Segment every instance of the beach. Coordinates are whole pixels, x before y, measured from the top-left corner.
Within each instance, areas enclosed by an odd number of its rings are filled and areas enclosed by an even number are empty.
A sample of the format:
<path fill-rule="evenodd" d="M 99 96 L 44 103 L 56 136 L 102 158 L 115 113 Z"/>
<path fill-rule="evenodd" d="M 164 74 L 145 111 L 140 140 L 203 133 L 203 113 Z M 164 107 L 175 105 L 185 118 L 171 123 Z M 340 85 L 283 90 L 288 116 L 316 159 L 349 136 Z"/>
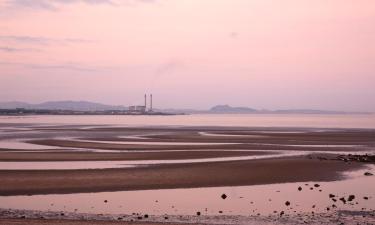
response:
<path fill-rule="evenodd" d="M 117 224 L 121 218 L 120 224 L 214 224 L 221 222 L 228 224 L 266 224 L 273 220 L 287 224 L 303 218 L 311 223 L 323 223 L 326 212 L 346 222 L 359 215 L 346 214 L 343 218 L 342 211 L 354 212 L 358 210 L 366 215 L 360 219 L 365 222 L 372 221 L 374 207 L 371 207 L 375 193 L 363 188 L 362 183 L 372 182 L 374 160 L 375 130 L 367 128 L 320 128 L 205 126 L 125 126 L 60 125 L 18 124 L 3 124 L 1 128 L 0 144 L 0 224 Z M 233 199 L 233 190 L 239 200 L 254 199 L 253 193 L 259 193 L 252 209 L 244 210 L 246 202 L 230 202 L 224 198 Z M 333 193 L 335 189 L 345 202 L 330 204 L 329 191 Z M 351 191 L 357 196 L 364 194 L 353 204 L 347 202 Z M 88 205 L 64 201 L 74 198 L 83 198 L 81 202 L 95 201 Z M 300 202 L 292 207 L 284 208 L 282 201 Z M 307 191 L 314 192 L 316 203 L 312 202 Z M 346 185 L 354 185 L 349 191 L 338 187 Z M 311 204 L 313 213 L 321 216 L 311 218 Z M 50 212 L 55 212 L 64 216 L 53 216 Z M 113 204 L 123 198 L 125 202 L 118 202 L 118 207 Z M 197 197 L 205 192 L 206 199 Z M 168 201 L 163 203 L 157 196 Z M 101 214 L 110 216 L 101 219 Z M 209 192 L 218 194 L 211 197 Z M 273 203 L 268 208 L 266 202 Z M 192 197 L 186 200 L 183 195 Z M 33 203 L 40 200 L 41 205 Z M 176 197 L 169 199 L 168 195 Z M 132 203 L 126 204 L 126 199 Z"/>

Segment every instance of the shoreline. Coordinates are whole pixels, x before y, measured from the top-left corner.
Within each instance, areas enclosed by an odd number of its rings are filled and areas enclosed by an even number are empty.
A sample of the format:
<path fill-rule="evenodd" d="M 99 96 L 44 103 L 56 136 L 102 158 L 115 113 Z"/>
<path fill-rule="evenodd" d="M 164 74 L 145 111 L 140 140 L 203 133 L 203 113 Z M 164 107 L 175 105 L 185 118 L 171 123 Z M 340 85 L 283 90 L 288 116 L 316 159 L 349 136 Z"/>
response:
<path fill-rule="evenodd" d="M 375 223 L 375 210 L 362 212 L 342 210 L 335 212 L 310 214 L 312 213 L 303 213 L 295 215 L 273 215 L 263 216 L 259 215 L 239 216 L 208 216 L 168 215 L 160 216 L 137 214 L 120 214 L 116 215 L 96 214 L 69 213 L 58 211 L 51 211 L 47 212 L 43 211 L 27 210 L 12 210 L 0 208 L 0 225 L 37 225 L 41 224 L 52 225 L 116 225 L 114 224 L 126 225 L 213 225 L 223 224 L 230 225 L 255 225 L 284 224 L 312 224 L 316 225 L 329 224 L 368 224 Z"/>

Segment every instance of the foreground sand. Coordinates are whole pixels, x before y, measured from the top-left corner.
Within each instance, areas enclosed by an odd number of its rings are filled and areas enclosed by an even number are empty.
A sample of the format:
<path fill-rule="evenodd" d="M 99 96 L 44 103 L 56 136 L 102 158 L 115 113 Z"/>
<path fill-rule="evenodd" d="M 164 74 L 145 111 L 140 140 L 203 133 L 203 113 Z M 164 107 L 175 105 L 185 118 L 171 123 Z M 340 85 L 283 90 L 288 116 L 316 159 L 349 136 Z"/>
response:
<path fill-rule="evenodd" d="M 189 223 L 165 223 L 145 222 L 137 222 L 115 221 L 100 221 L 90 220 L 86 221 L 82 220 L 54 220 L 32 219 L 0 219 L 0 225 L 54 225 L 159 225 L 163 224 L 174 225 L 192 225 Z M 193 223 L 195 224 L 197 225 L 197 223 Z"/>
<path fill-rule="evenodd" d="M 0 171 L 0 178 L 1 182 L 0 191 L 0 195 L 50 194 L 57 193 L 94 192 L 109 191 L 176 188 L 197 187 L 232 186 L 293 182 L 312 181 L 328 181 L 340 179 L 340 173 L 349 170 L 359 169 L 365 165 L 361 163 L 345 163 L 340 161 L 312 159 L 305 157 L 295 157 L 293 158 L 271 159 L 221 162 L 177 164 L 163 165 L 158 165 L 151 167 L 129 168 L 124 169 L 80 170 L 43 170 L 21 171 Z"/>
<path fill-rule="evenodd" d="M 343 178 L 343 172 L 364 168 L 370 162 L 356 159 L 337 158 L 337 154 L 355 154 L 359 151 L 373 151 L 375 144 L 375 130 L 319 130 L 282 128 L 234 128 L 192 127 L 172 128 L 168 127 L 138 128 L 94 128 L 57 126 L 46 128 L 32 128 L 32 132 L 6 132 L 0 135 L 0 145 L 2 140 L 26 140 L 30 143 L 45 145 L 45 149 L 39 150 L 0 148 L 0 162 L 46 162 L 44 163 L 79 161 L 114 161 L 200 159 L 251 156 L 262 156 L 266 154 L 275 154 L 274 150 L 294 150 L 300 152 L 305 151 L 305 155 L 299 156 L 276 158 L 214 162 L 200 162 L 157 164 L 130 168 L 63 170 L 0 170 L 0 196 L 50 194 L 81 193 L 178 188 L 236 186 L 298 182 L 335 181 Z M 334 224 L 338 221 L 348 224 L 374 221 L 374 212 L 369 212 L 365 215 L 352 215 L 350 211 L 345 217 L 341 212 L 335 212 L 329 216 L 323 215 L 314 218 L 309 211 L 305 215 L 294 217 L 281 217 L 277 214 L 265 217 L 267 218 L 234 216 L 233 220 L 226 215 L 217 219 L 189 217 L 185 220 L 165 220 L 162 216 L 159 221 L 153 219 L 131 222 L 134 218 L 130 214 L 127 221 L 117 221 L 118 217 L 103 221 L 93 218 L 85 218 L 78 214 L 68 219 L 54 215 L 45 217 L 50 211 L 28 213 L 15 210 L 12 217 L 8 217 L 7 209 L 1 209 L 0 224 L 22 224 L 81 225 L 142 224 L 146 225 L 169 224 L 223 224 L 223 221 L 235 221 L 229 224 L 293 224 L 300 223 L 319 224 Z M 142 135 L 147 138 L 140 139 L 135 136 Z M 216 143 L 232 143 L 219 145 Z"/>

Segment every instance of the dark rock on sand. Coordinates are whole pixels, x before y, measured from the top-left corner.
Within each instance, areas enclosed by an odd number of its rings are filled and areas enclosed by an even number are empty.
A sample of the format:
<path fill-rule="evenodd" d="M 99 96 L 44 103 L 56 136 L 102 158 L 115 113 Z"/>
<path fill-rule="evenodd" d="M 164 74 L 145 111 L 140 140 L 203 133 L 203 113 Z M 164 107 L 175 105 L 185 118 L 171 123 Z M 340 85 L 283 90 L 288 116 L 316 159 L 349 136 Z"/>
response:
<path fill-rule="evenodd" d="M 302 191 L 302 187 L 298 187 L 298 191 Z"/>
<path fill-rule="evenodd" d="M 227 195 L 226 194 L 222 194 L 221 197 L 222 199 L 226 199 L 227 197 Z"/>
<path fill-rule="evenodd" d="M 373 174 L 369 172 L 365 172 L 364 175 L 367 176 L 373 176 Z"/>
<path fill-rule="evenodd" d="M 344 197 L 341 197 L 339 200 L 343 202 L 343 204 L 346 204 L 346 201 Z"/>
<path fill-rule="evenodd" d="M 351 201 L 355 199 L 355 196 L 353 195 L 349 195 L 348 200 L 349 201 Z"/>
<path fill-rule="evenodd" d="M 371 163 L 375 162 L 375 155 L 366 155 L 368 154 L 362 155 L 355 155 L 350 154 L 346 155 L 341 155 L 337 156 L 337 160 L 340 160 L 346 162 L 352 161 L 355 162 L 364 162 L 366 163 L 373 162 Z"/>
<path fill-rule="evenodd" d="M 200 214 L 202 213 L 198 211 L 196 214 L 198 216 L 202 215 Z"/>
<path fill-rule="evenodd" d="M 288 202 L 287 200 L 285 203 L 286 206 L 289 206 L 290 204 L 289 200 Z"/>

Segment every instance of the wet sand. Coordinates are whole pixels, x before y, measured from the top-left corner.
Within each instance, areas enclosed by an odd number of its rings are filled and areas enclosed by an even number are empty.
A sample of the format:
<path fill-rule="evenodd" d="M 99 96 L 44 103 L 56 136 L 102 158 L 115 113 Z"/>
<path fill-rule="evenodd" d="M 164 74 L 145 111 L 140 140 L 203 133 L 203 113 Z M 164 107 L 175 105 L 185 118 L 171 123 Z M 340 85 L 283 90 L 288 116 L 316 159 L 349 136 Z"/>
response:
<path fill-rule="evenodd" d="M 320 150 L 341 151 L 346 148 L 352 151 L 359 151 L 369 147 L 375 148 L 375 131 L 367 129 L 339 129 L 333 130 L 301 129 L 286 128 L 282 129 L 261 128 L 230 128 L 219 127 L 215 128 L 205 127 L 183 127 L 179 128 L 159 127 L 152 127 L 148 128 L 114 128 L 72 129 L 65 130 L 48 128 L 38 129 L 40 131 L 56 132 L 67 135 L 72 133 L 79 138 L 71 139 L 61 139 L 57 137 L 48 139 L 41 135 L 36 135 L 37 140 L 29 140 L 28 143 L 69 148 L 78 148 L 112 150 L 205 150 L 214 148 L 223 150 L 238 149 L 267 150 L 296 150 L 313 151 Z M 219 143 L 226 143 L 222 145 L 216 145 Z M 139 142 L 135 145 L 131 142 Z M 128 135 L 128 139 L 123 137 Z M 181 143 L 187 143 L 182 146 Z M 141 141 L 138 137 L 142 137 Z"/>
<path fill-rule="evenodd" d="M 198 187 L 232 186 L 264 184 L 309 181 L 328 181 L 340 179 L 340 172 L 362 168 L 366 164 L 358 163 L 346 163 L 339 161 L 334 161 L 313 159 L 309 159 L 305 157 L 297 157 L 293 158 L 272 159 L 220 162 L 181 164 L 159 165 L 148 167 L 96 170 L 60 170 L 52 171 L 46 170 L 24 171 L 0 171 L 0 179 L 2 184 L 0 187 L 0 195 L 16 195 L 91 192 L 129 190 L 156 189 Z"/>
<path fill-rule="evenodd" d="M 61 220 L 51 219 L 47 219 L 49 220 L 43 219 L 0 219 L 0 225 L 41 225 L 39 224 L 48 225 L 116 225 L 156 225 L 167 224 L 165 223 L 159 222 L 161 223 L 149 222 L 137 222 L 117 221 L 109 221 L 87 220 L 67 220 L 59 219 Z M 191 223 L 167 223 L 170 225 L 191 225 Z"/>
<path fill-rule="evenodd" d="M 63 151 L 57 152 L 2 152 L 0 150 L 0 161 L 23 162 L 27 162 L 34 161 L 38 162 L 43 161 L 112 161 L 135 160 L 167 160 L 190 159 L 211 158 L 230 157 L 249 156 L 270 154 L 270 153 L 259 151 L 251 151 L 253 152 L 245 151 L 217 151 L 213 150 L 211 151 L 187 151 L 165 152 L 146 152 L 148 153 L 140 152 L 110 153 L 84 152 L 65 152 Z"/>
<path fill-rule="evenodd" d="M 362 162 L 337 158 L 337 154 L 366 154 L 375 150 L 375 130 L 367 129 L 264 128 L 214 127 L 113 127 L 67 126 L 63 125 L 43 126 L 18 124 L 9 126 L 0 133 L 0 162 L 37 162 L 102 161 L 173 160 L 261 156 L 275 154 L 274 150 L 304 152 L 304 155 L 276 157 L 267 159 L 235 160 L 208 162 L 192 162 L 138 165 L 132 168 L 89 169 L 27 170 L 0 170 L 0 196 L 81 193 L 184 188 L 243 186 L 284 183 L 336 181 L 344 178 L 342 173 L 364 168 L 370 162 Z M 92 220 L 86 221 L 78 215 L 70 220 L 54 216 L 48 219 L 32 218 L 19 219 L 20 213 L 9 219 L 0 216 L 0 224 L 75 224 L 79 225 L 94 224 L 114 224 L 112 220 L 104 221 Z M 259 217 L 251 219 L 243 218 L 243 224 L 262 224 Z M 144 222 L 120 222 L 120 224 L 165 224 L 163 219 L 160 223 Z M 1 148 L 1 141 L 9 143 L 15 145 L 14 149 L 6 147 Z M 266 222 L 282 220 L 277 214 Z M 183 221 L 178 223 L 169 219 L 167 224 L 187 224 Z M 185 221 L 196 224 L 200 222 L 191 218 Z M 35 149 L 27 149 L 21 146 L 31 146 L 36 143 Z M 323 221 L 322 217 L 314 221 L 318 224 Z M 28 143 L 31 145 L 21 145 L 16 147 L 17 143 Z M 239 217 L 234 217 L 234 225 Z M 342 217 L 336 212 L 335 217 Z M 210 219 L 203 224 L 210 224 Z M 350 215 L 348 221 L 355 217 Z M 223 219 L 217 218 L 218 223 Z"/>

